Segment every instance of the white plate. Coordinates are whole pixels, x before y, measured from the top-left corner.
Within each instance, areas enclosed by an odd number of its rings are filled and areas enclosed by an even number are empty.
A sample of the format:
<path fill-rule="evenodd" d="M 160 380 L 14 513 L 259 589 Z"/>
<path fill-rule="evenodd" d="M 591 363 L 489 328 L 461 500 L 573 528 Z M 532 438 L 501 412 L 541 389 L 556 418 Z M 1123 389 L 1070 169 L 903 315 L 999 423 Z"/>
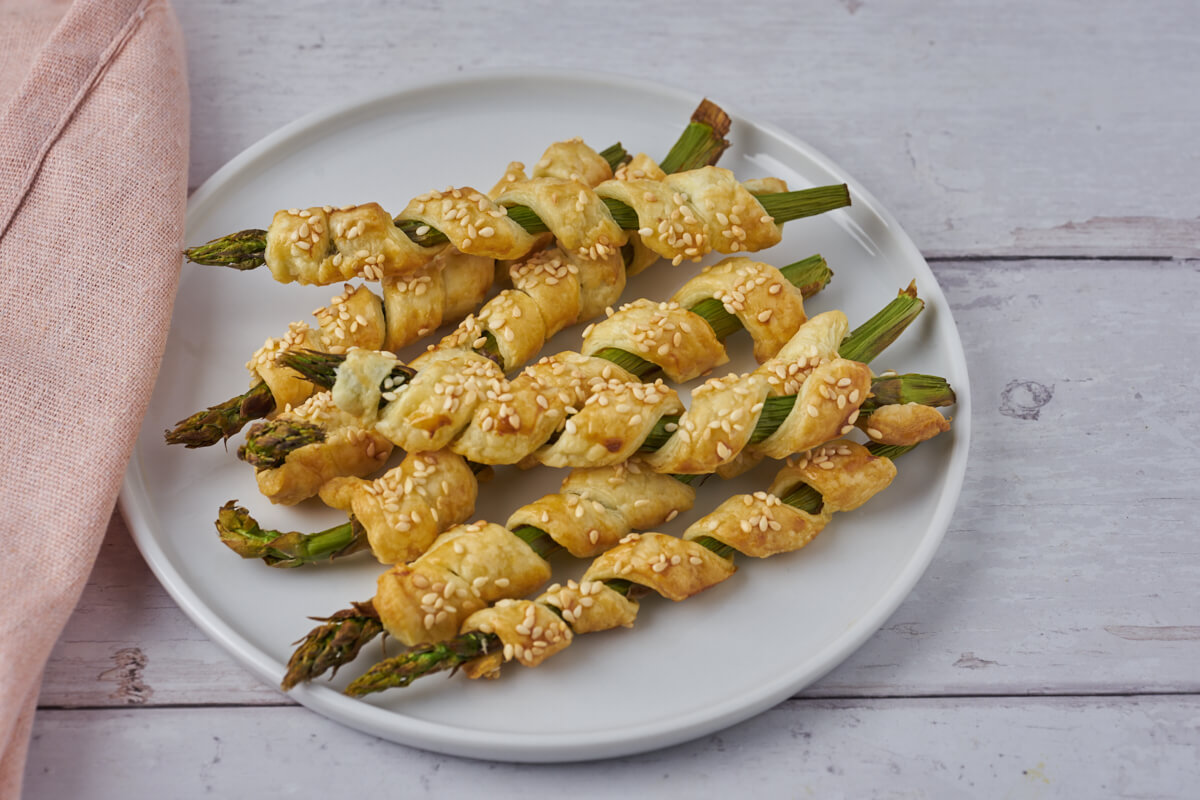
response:
<path fill-rule="evenodd" d="M 682 604 L 647 598 L 635 628 L 586 636 L 536 670 L 509 668 L 499 683 L 435 676 L 362 702 L 336 691 L 380 653 L 376 643 L 333 682 L 298 688 L 290 696 L 321 714 L 387 739 L 444 753 L 520 761 L 565 761 L 630 754 L 684 741 L 750 717 L 788 697 L 838 664 L 883 624 L 922 574 L 948 525 L 963 480 L 969 435 L 969 396 L 964 355 L 948 306 L 927 264 L 891 215 L 839 167 L 786 133 L 746 120 L 722 103 L 735 119 L 723 164 L 743 178 L 777 174 L 794 188 L 843 182 L 850 183 L 853 208 L 787 225 L 783 243 L 759 256 L 779 266 L 820 251 L 836 273 L 833 284 L 808 304 L 811 310 L 842 308 L 856 326 L 915 278 L 928 310 L 875 367 L 942 374 L 958 391 L 954 430 L 903 458 L 896 483 L 868 507 L 839 518 L 804 551 L 763 561 L 741 558 L 734 578 Z M 122 506 L 140 550 L 169 592 L 198 625 L 261 679 L 278 686 L 293 642 L 314 624 L 307 619 L 371 597 L 380 566 L 365 554 L 322 568 L 276 570 L 238 559 L 219 542 L 211 523 L 224 500 L 239 498 L 270 528 L 314 530 L 345 520 L 314 501 L 294 509 L 274 508 L 256 493 L 250 468 L 220 446 L 193 452 L 163 444 L 162 431 L 190 412 L 246 390 L 242 367 L 252 351 L 341 289 L 275 284 L 265 270 L 244 273 L 187 265 L 183 274 L 163 366 L 123 488 Z M 450 184 L 489 187 L 513 158 L 533 163 L 551 141 L 583 135 L 597 150 L 619 140 L 631 151 L 663 156 L 701 98 L 641 82 L 605 76 L 509 73 L 396 91 L 307 118 L 270 136 L 235 158 L 195 192 L 188 209 L 188 244 L 244 228 L 267 225 L 276 208 L 372 201 L 400 210 L 413 195 Z M 557 489 L 562 472 L 504 469 L 482 492 L 477 518 L 501 522 L 520 504 Z M 733 482 L 710 479 L 700 489 L 696 509 L 662 530 L 675 533 L 734 493 L 766 488 L 775 466 L 765 465 Z M 698 268 L 660 263 L 630 282 L 625 297 L 666 298 Z M 746 336 L 732 342 L 730 371 L 753 367 Z M 547 353 L 579 346 L 578 327 L 556 336 Z M 578 574 L 583 566 L 566 557 L 554 559 L 556 579 Z"/>

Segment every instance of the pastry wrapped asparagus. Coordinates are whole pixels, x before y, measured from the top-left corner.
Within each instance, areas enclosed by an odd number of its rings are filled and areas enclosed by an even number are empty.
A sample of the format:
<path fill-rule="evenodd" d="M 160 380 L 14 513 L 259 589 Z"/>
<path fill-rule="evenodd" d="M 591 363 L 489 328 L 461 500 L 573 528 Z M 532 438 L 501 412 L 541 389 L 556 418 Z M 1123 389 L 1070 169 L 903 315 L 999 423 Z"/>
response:
<path fill-rule="evenodd" d="M 355 697 L 407 685 L 426 674 L 460 668 L 471 678 L 496 678 L 505 663 L 512 661 L 532 668 L 569 645 L 577 635 L 633 625 L 639 610 L 638 595 L 650 591 L 674 601 L 686 599 L 727 579 L 734 573 L 733 554 L 761 558 L 802 549 L 828 524 L 834 513 L 856 509 L 891 484 L 897 470 L 892 459 L 911 448 L 862 444 L 840 439 L 806 453 L 780 471 L 767 491 L 732 497 L 713 512 L 689 527 L 681 539 L 659 533 L 631 534 L 596 559 L 578 582 L 553 585 L 535 600 L 503 599 L 466 617 L 457 636 L 417 647 L 378 663 L 348 685 L 346 693 Z"/>
<path fill-rule="evenodd" d="M 489 348 L 484 336 L 462 335 L 461 331 L 422 355 L 410 366 L 401 366 L 392 355 L 384 358 L 365 355 L 375 351 L 353 351 L 348 362 L 342 357 L 285 351 L 272 369 L 282 364 L 299 369 L 309 381 L 333 386 L 333 364 L 341 364 L 342 387 L 333 394 L 319 392 L 296 409 L 286 409 L 271 421 L 252 426 L 239 455 L 257 468 L 256 478 L 263 493 L 274 502 L 293 504 L 315 494 L 324 482 L 340 475 L 365 475 L 372 471 L 370 458 L 385 460 L 392 448 L 382 431 L 371 426 L 379 398 L 395 398 L 397 390 L 413 399 L 413 384 L 427 385 L 434 405 L 405 417 L 435 430 L 442 425 L 447 403 L 476 402 L 483 392 L 503 398 L 507 382 L 495 359 L 479 351 Z M 704 338 L 703 361 L 691 358 L 687 370 L 697 373 L 725 360 L 722 339 L 745 326 L 754 337 L 756 350 L 763 358 L 780 347 L 805 319 L 803 297 L 824 287 L 831 274 L 821 257 L 815 256 L 780 269 L 746 259 L 731 260 L 687 282 L 677 295 L 690 301 L 695 331 L 679 344 L 686 348 L 694 336 Z M 512 385 L 546 386 L 576 380 L 577 403 L 587 396 L 582 382 L 638 380 L 633 376 L 649 377 L 654 364 L 645 362 L 633 373 L 620 366 L 623 351 L 611 348 L 594 358 L 564 354 L 529 367 Z M 516 305 L 509 315 L 487 323 L 511 360 L 520 357 L 512 354 L 532 337 L 540 344 L 543 335 L 523 324 L 529 318 Z M 552 410 L 549 401 L 529 398 L 532 406 L 525 412 L 531 425 L 538 419 L 548 435 L 561 420 L 561 410 Z M 344 404 L 367 403 L 352 414 L 331 404 L 341 391 Z M 354 471 L 338 471 L 341 463 L 363 467 Z M 745 297 L 744 288 L 754 300 L 741 303 L 735 296 Z M 622 319 L 628 312 L 619 312 L 609 322 Z"/>
<path fill-rule="evenodd" d="M 525 363 L 549 337 L 566 325 L 593 317 L 619 296 L 626 278 L 658 259 L 658 254 L 634 240 L 622 248 L 623 270 L 609 257 L 598 260 L 564 252 L 559 244 L 529 258 L 505 266 L 515 287 L 492 300 L 480 313 L 443 342 L 453 346 L 465 337 L 493 355 L 506 350 L 502 364 L 507 371 Z M 381 320 L 383 344 L 360 344 L 347 340 L 344 331 L 321 332 L 319 349 L 339 354 L 351 346 L 397 350 L 478 306 L 491 281 L 491 266 L 476 263 L 483 259 L 447 249 L 426 267 L 406 277 L 385 276 L 382 283 L 382 301 L 363 289 L 375 302 L 369 314 L 346 315 L 347 307 L 331 308 L 324 313 L 352 325 L 355 319 Z M 249 421 L 286 405 L 261 383 L 257 360 L 251 360 L 252 388 L 246 393 L 182 420 L 166 434 L 166 441 L 192 447 L 208 446 L 229 437 Z M 616 172 L 618 179 L 641 180 L 711 162 L 724 150 L 728 119 L 717 107 L 704 102 L 661 167 L 642 154 Z M 602 173 L 587 157 L 604 161 L 577 141 L 552 146 L 535 169 L 535 179 L 584 174 L 592 177 Z M 778 222 L 835 209 L 850 203 L 844 187 L 825 187 L 791 194 L 792 200 L 778 209 Z M 489 324 L 515 310 L 523 319 L 514 318 L 500 347 Z M 787 189 L 781 181 L 766 179 L 746 183 L 750 190 L 767 192 Z M 280 340 L 268 340 L 265 350 L 279 352 Z M 300 390 L 304 383 L 293 379 L 292 394 Z M 509 177 L 518 182 L 517 166 L 510 167 Z M 290 335 L 282 343 L 290 347 L 297 337 Z"/>
<path fill-rule="evenodd" d="M 666 521 L 692 505 L 692 494 L 682 495 L 673 507 L 661 504 L 661 499 L 679 495 L 679 485 L 691 482 L 693 476 L 653 474 L 640 460 L 624 464 L 573 472 L 564 483 L 562 493 L 547 496 L 515 512 L 506 523 L 512 533 L 506 537 L 497 526 L 459 526 L 452 538 L 452 556 L 440 537 L 435 543 L 436 556 L 418 558 L 413 564 L 399 565 L 380 577 L 375 600 L 335 614 L 307 636 L 292 658 L 285 687 L 310 678 L 355 656 L 365 637 L 373 637 L 385 628 L 408 646 L 437 637 L 435 627 L 445 632 L 461 622 L 480 601 L 472 599 L 477 583 L 489 585 L 491 596 L 520 596 L 514 589 L 532 581 L 520 581 L 507 570 L 512 564 L 534 564 L 518 558 L 488 556 L 498 545 L 495 537 L 524 557 L 527 549 L 517 544 L 518 539 L 543 558 L 563 546 L 577 557 L 585 557 L 616 541 L 631 529 L 647 529 L 656 517 Z M 884 402 L 916 399 L 940 407 L 954 402 L 953 392 L 944 381 L 921 375 L 887 377 Z M 863 326 L 848 341 L 849 348 L 871 349 L 876 339 L 889 336 L 888 328 Z M 471 561 L 472 585 L 453 585 L 438 569 L 461 575 L 466 561 Z M 926 439 L 948 426 L 943 418 L 943 425 L 930 425 L 919 434 Z M 593 496 L 572 489 L 586 475 Z M 630 523 L 627 518 L 642 508 L 653 515 Z M 387 531 L 387 535 L 408 543 L 402 532 Z M 816 467 L 826 460 L 820 450 L 814 454 Z M 603 494 L 595 494 L 595 480 L 602 480 Z M 345 546 L 336 540 L 327 542 L 331 548 Z M 475 538 L 480 531 L 488 531 L 483 538 Z M 444 595 L 449 590 L 456 600 Z"/>
<path fill-rule="evenodd" d="M 268 231 L 246 230 L 186 251 L 187 257 L 197 263 L 251 269 L 266 264 L 277 281 L 324 284 L 360 277 L 370 279 L 413 274 L 449 245 L 461 253 L 500 260 L 518 259 L 540 245 L 539 234 L 551 232 L 568 258 L 607 262 L 633 238 L 637 245 L 676 263 L 715 251 L 726 253 L 757 250 L 779 241 L 779 223 L 795 216 L 798 193 L 786 193 L 778 183 L 739 185 L 730 172 L 710 165 L 723 149 L 728 120 L 720 110 L 703 102 L 692 119 L 695 126 L 660 166 L 643 156 L 636 157 L 620 177 L 589 186 L 588 176 L 604 177 L 602 158 L 575 169 L 549 171 L 547 157 L 538 166 L 543 173 L 529 179 L 515 168 L 488 195 L 468 187 L 429 192 L 414 199 L 394 221 L 377 204 L 278 211 Z M 630 254 L 633 271 L 645 266 L 653 256 Z M 850 200 L 843 186 L 828 188 L 845 206 Z M 710 166 L 685 170 L 699 159 Z M 755 200 L 754 189 L 764 194 Z"/>
<path fill-rule="evenodd" d="M 724 362 L 724 349 L 695 315 L 676 304 L 638 302 L 588 332 L 582 353 L 544 358 L 510 382 L 497 373 L 482 371 L 483 361 L 478 355 L 448 357 L 440 370 L 427 367 L 406 380 L 402 390 L 381 388 L 377 375 L 395 382 L 394 355 L 355 350 L 338 370 L 333 393 L 336 403 L 406 450 L 418 452 L 446 447 L 473 461 L 488 464 L 538 462 L 552 466 L 590 466 L 617 463 L 643 451 L 651 467 L 663 473 L 740 472 L 764 456 L 778 457 L 805 449 L 853 430 L 871 393 L 873 377 L 864 362 L 872 354 L 841 350 L 848 326 L 844 314 L 831 311 L 807 321 L 780 351 L 752 373 L 711 379 L 693 392 L 692 408 L 685 414 L 676 392 L 658 381 L 650 385 L 615 374 L 597 381 L 594 367 L 605 360 L 586 356 L 620 352 L 664 370 L 673 380 L 686 380 Z M 923 306 L 911 285 L 870 324 L 888 333 L 871 341 L 887 344 Z M 754 279 L 748 283 L 768 298 L 780 283 Z M 772 314 L 762 313 L 749 318 L 769 325 Z M 873 439 L 884 442 L 882 429 L 871 428 Z M 713 268 L 742 268 L 727 261 Z M 752 294 L 738 292 L 749 303 Z"/>

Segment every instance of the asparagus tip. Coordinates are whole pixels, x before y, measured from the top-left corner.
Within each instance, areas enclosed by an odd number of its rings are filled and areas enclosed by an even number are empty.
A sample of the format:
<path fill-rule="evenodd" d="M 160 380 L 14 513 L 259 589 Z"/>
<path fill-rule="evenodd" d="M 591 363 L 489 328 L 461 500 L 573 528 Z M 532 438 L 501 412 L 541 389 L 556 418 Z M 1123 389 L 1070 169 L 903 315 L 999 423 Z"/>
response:
<path fill-rule="evenodd" d="M 309 682 L 332 668 L 331 678 L 336 675 L 339 668 L 356 657 L 361 647 L 383 631 L 382 623 L 371 601 L 351 603 L 351 608 L 341 610 L 327 617 L 310 617 L 315 621 L 323 623 L 293 644 L 299 645 L 289 660 L 281 688 L 286 692 L 302 682 Z"/>
<path fill-rule="evenodd" d="M 265 264 L 266 237 L 268 232 L 258 229 L 249 229 L 214 239 L 202 245 L 184 250 L 183 255 L 191 262 L 208 266 L 222 266 L 244 271 L 254 269 Z"/>
<path fill-rule="evenodd" d="M 260 383 L 243 394 L 196 413 L 176 423 L 175 428 L 164 431 L 164 438 L 167 444 L 181 444 L 190 449 L 209 446 L 227 440 L 239 431 L 248 421 L 266 416 L 275 408 L 274 398 L 266 384 Z"/>
<path fill-rule="evenodd" d="M 322 426 L 298 420 L 275 419 L 270 421 L 257 423 L 248 430 L 245 442 L 238 450 L 238 458 L 250 464 L 259 470 L 276 468 L 282 465 L 291 452 L 304 446 L 324 441 L 327 434 Z"/>

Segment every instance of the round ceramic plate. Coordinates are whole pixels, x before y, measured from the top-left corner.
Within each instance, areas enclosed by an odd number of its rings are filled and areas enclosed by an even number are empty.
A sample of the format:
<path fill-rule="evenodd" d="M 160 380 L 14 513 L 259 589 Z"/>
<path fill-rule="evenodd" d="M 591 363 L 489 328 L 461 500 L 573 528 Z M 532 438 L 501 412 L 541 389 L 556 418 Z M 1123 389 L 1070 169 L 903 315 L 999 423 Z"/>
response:
<path fill-rule="evenodd" d="M 882 625 L 922 574 L 949 523 L 964 475 L 969 435 L 969 398 L 964 354 L 947 304 L 927 264 L 890 214 L 838 166 L 788 134 L 739 116 L 726 104 L 734 122 L 722 164 L 743 179 L 771 175 L 785 178 L 792 188 L 847 182 L 854 207 L 786 225 L 783 243 L 757 256 L 778 266 L 821 252 L 836 273 L 831 286 L 808 303 L 810 313 L 839 307 L 856 326 L 915 279 L 927 311 L 873 366 L 945 375 L 958 391 L 954 430 L 903 457 L 895 484 L 864 508 L 842 515 L 805 550 L 765 560 L 741 558 L 732 579 L 683 603 L 646 598 L 635 628 L 585 636 L 537 669 L 509 667 L 499 682 L 437 676 L 360 701 L 339 694 L 346 682 L 382 654 L 376 641 L 335 679 L 296 689 L 290 696 L 321 714 L 393 741 L 446 753 L 519 761 L 565 761 L 629 754 L 684 741 L 746 719 L 795 693 L 843 660 Z M 257 493 L 251 469 L 233 456 L 239 441 L 195 452 L 163 444 L 162 431 L 187 414 L 246 390 L 245 360 L 267 337 L 281 335 L 290 320 L 304 319 L 341 289 L 275 284 L 264 269 L 247 273 L 185 265 L 163 365 L 122 492 L 122 505 L 136 542 L 158 578 L 197 624 L 261 679 L 278 686 L 293 642 L 312 626 L 309 615 L 326 615 L 372 595 L 381 567 L 366 553 L 321 567 L 282 571 L 236 557 L 218 541 L 212 522 L 221 503 L 237 497 L 269 528 L 314 531 L 345 520 L 313 500 L 294 508 L 273 507 Z M 619 140 L 629 151 L 664 156 L 701 98 L 637 81 L 602 76 L 521 73 L 491 75 L 399 90 L 301 120 L 248 149 L 208 180 L 190 201 L 187 241 L 192 245 L 235 230 L 266 226 L 277 208 L 376 201 L 398 211 L 416 194 L 451 184 L 489 188 L 513 159 L 533 163 L 550 142 L 582 135 L 597 150 Z M 502 469 L 482 490 L 476 518 L 503 523 L 518 506 L 557 489 L 563 471 Z M 695 509 L 661 530 L 674 534 L 733 494 L 766 488 L 778 465 L 765 464 L 733 481 L 711 478 L 700 487 Z M 630 282 L 624 297 L 665 299 L 699 267 L 661 262 Z M 731 339 L 729 372 L 755 367 L 745 335 Z M 556 580 L 579 575 L 585 565 L 564 556 L 552 560 Z M 559 333 L 544 352 L 577 348 L 581 329 Z"/>

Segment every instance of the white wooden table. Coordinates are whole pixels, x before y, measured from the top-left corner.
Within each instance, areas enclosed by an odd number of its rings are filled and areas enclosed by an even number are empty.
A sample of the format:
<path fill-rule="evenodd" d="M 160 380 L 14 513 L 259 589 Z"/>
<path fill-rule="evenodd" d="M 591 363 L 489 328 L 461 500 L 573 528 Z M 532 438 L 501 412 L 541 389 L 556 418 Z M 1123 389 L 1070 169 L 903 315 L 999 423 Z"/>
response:
<path fill-rule="evenodd" d="M 177 0 L 190 58 L 193 187 L 253 141 L 308 110 L 370 88 L 494 67 L 595 68 L 654 79 L 726 100 L 811 142 L 859 178 L 895 213 L 929 259 L 948 296 L 966 345 L 976 401 L 973 452 L 958 512 L 932 566 L 904 605 L 867 645 L 818 684 L 756 719 L 689 744 L 617 761 L 540 767 L 489 763 L 436 755 L 374 739 L 313 715 L 243 670 L 191 623 L 155 581 L 116 515 L 91 580 L 48 665 L 27 771 L 30 798 L 364 795 L 374 789 L 398 796 L 534 796 L 569 790 L 588 796 L 705 796 L 752 791 L 764 796 L 1195 797 L 1200 790 L 1200 473 L 1197 389 L 1200 331 L 1200 9 L 1190 0 L 983 3 L 856 0 L 798 3 L 638 3 L 619 0 L 563 11 L 558 3 L 418 3 Z"/>

